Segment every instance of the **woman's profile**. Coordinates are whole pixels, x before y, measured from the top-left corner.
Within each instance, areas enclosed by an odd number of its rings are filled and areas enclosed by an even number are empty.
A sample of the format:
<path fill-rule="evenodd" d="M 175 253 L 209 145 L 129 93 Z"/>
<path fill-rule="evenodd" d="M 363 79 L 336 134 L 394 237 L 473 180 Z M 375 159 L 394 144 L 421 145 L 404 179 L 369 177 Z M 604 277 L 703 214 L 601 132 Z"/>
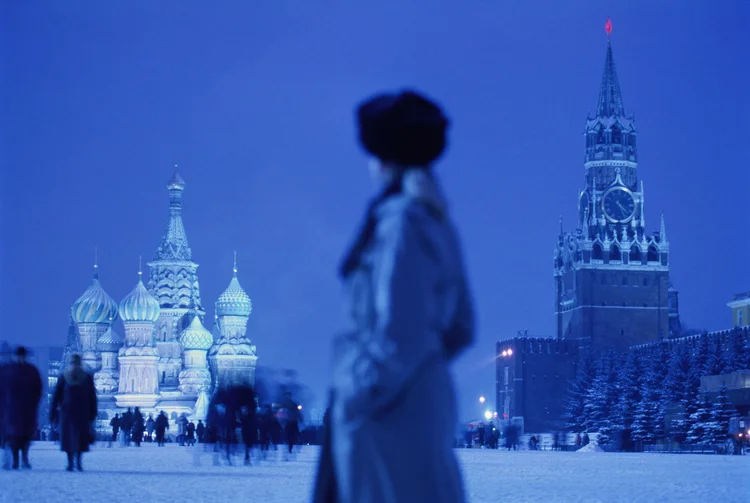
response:
<path fill-rule="evenodd" d="M 416 92 L 408 91 L 395 94 L 383 94 L 363 102 L 357 109 L 358 136 L 364 149 L 374 158 L 369 166 L 380 190 L 369 206 L 363 223 L 339 270 L 344 287 L 350 330 L 335 341 L 334 374 L 331 405 L 327 420 L 330 432 L 319 470 L 315 499 L 346 503 L 420 501 L 435 503 L 464 501 L 463 482 L 453 449 L 457 418 L 455 393 L 449 367 L 458 354 L 473 341 L 474 315 L 458 239 L 449 216 L 447 205 L 432 168 L 446 149 L 448 122 L 439 106 Z"/>

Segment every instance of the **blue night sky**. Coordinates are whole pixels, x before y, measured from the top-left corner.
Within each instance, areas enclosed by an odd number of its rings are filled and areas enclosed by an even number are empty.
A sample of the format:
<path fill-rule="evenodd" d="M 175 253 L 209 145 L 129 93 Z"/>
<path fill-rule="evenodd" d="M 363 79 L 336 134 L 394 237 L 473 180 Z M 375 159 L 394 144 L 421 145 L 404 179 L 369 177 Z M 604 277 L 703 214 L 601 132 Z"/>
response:
<path fill-rule="evenodd" d="M 537 336 L 554 335 L 552 258 L 560 214 L 571 228 L 583 179 L 583 128 L 587 112 L 595 108 L 606 48 L 605 19 L 613 18 L 612 43 L 626 111 L 636 113 L 639 136 L 639 176 L 645 183 L 647 227 L 657 231 L 663 209 L 671 242 L 673 283 L 680 290 L 681 314 L 688 325 L 708 329 L 729 328 L 731 319 L 726 303 L 734 293 L 747 290 L 749 113 L 746 28 L 750 19 L 750 3 L 743 0 L 720 2 L 488 1 L 443 7 L 435 1 L 295 1 L 261 2 L 164 2 L 5 2 L 2 8 L 2 128 L 0 302 L 2 338 L 34 345 L 64 345 L 70 306 L 91 282 L 94 246 L 98 246 L 102 285 L 118 301 L 135 286 L 139 254 L 151 259 L 167 223 L 167 183 L 177 162 L 186 181 L 184 221 L 200 277 L 203 302 L 213 319 L 213 302 L 230 282 L 233 250 L 238 252 L 240 281 L 255 303 L 248 330 L 264 366 L 299 369 L 299 379 L 322 395 L 329 378 L 330 338 L 344 324 L 335 269 L 373 190 L 364 155 L 354 140 L 353 105 L 375 91 L 414 85 L 442 102 L 453 121 L 450 150 L 437 167 L 462 235 L 479 318 L 478 342 L 455 366 L 464 420 L 479 414 L 477 396 L 494 392 L 493 342 L 524 329 Z"/>

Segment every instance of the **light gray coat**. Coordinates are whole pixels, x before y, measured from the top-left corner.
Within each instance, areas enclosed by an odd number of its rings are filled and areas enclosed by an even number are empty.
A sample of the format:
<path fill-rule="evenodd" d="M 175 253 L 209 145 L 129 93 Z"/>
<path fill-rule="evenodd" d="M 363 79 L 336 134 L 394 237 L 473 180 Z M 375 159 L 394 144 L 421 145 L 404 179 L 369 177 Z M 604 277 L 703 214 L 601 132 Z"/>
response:
<path fill-rule="evenodd" d="M 403 177 L 403 193 L 386 198 L 376 209 L 377 221 L 375 236 L 361 258 L 360 265 L 346 280 L 346 304 L 353 329 L 335 342 L 331 447 L 340 503 L 392 503 L 401 502 L 460 503 L 465 500 L 461 474 L 453 450 L 454 428 L 457 421 L 455 392 L 448 364 L 473 341 L 474 316 L 457 235 L 447 215 L 445 202 L 434 178 L 424 170 L 409 170 Z"/>

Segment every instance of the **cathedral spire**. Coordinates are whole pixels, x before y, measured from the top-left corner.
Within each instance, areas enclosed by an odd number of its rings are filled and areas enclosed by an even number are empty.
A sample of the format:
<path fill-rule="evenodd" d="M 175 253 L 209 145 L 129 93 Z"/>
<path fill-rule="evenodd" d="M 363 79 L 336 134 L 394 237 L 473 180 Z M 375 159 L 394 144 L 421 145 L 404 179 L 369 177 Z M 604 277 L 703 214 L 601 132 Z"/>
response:
<path fill-rule="evenodd" d="M 99 278 L 98 269 L 98 251 L 96 245 L 94 248 L 94 279 L 98 279 Z"/>
<path fill-rule="evenodd" d="M 163 237 L 161 245 L 158 247 L 155 260 L 180 261 L 192 261 L 192 254 L 187 239 L 182 219 L 182 199 L 185 186 L 185 183 L 178 171 L 178 167 L 176 164 L 174 173 L 167 185 L 169 197 L 169 219 L 166 232 Z"/>
<path fill-rule="evenodd" d="M 597 108 L 597 116 L 600 117 L 624 116 L 624 110 L 619 83 L 616 72 L 611 43 L 610 37 L 612 29 L 612 23 L 608 18 L 605 28 L 607 32 L 608 40 L 604 71 L 601 84 Z"/>
<path fill-rule="evenodd" d="M 660 229 L 660 233 L 659 237 L 661 242 L 663 243 L 668 241 L 665 224 L 664 216 L 663 211 L 661 215 Z"/>

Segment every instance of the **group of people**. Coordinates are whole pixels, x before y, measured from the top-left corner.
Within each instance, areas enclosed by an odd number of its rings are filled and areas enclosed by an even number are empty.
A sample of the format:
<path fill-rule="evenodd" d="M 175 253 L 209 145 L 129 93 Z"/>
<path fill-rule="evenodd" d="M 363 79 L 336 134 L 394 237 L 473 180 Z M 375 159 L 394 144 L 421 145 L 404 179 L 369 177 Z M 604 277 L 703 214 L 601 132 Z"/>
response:
<path fill-rule="evenodd" d="M 150 413 L 144 421 L 144 416 L 139 407 L 135 407 L 133 411 L 129 408 L 121 416 L 118 412 L 111 420 L 109 424 L 112 429 L 112 435 L 111 442 L 118 442 L 123 446 L 129 446 L 132 441 L 139 448 L 142 442 L 150 443 L 156 441 L 159 446 L 164 446 L 167 440 L 166 433 L 169 428 L 169 421 L 164 411 L 160 411 L 156 418 Z M 196 432 L 200 440 L 206 427 L 200 419 L 197 426 L 193 422 L 188 420 L 186 415 L 182 414 L 175 420 L 178 430 L 177 439 L 180 445 L 194 445 Z"/>
<path fill-rule="evenodd" d="M 260 447 L 261 457 L 266 458 L 271 446 L 275 449 L 280 442 L 282 434 L 288 450 L 288 454 L 292 454 L 294 447 L 298 441 L 302 418 L 300 407 L 292 398 L 291 393 L 286 392 L 276 414 L 270 405 L 257 406 L 257 395 L 250 385 L 236 385 L 217 390 L 210 402 L 204 437 L 206 443 L 214 444 L 215 453 L 222 449 L 227 463 L 231 465 L 232 447 L 240 442 L 244 447 L 244 464 L 251 465 L 250 455 L 253 448 Z"/>

